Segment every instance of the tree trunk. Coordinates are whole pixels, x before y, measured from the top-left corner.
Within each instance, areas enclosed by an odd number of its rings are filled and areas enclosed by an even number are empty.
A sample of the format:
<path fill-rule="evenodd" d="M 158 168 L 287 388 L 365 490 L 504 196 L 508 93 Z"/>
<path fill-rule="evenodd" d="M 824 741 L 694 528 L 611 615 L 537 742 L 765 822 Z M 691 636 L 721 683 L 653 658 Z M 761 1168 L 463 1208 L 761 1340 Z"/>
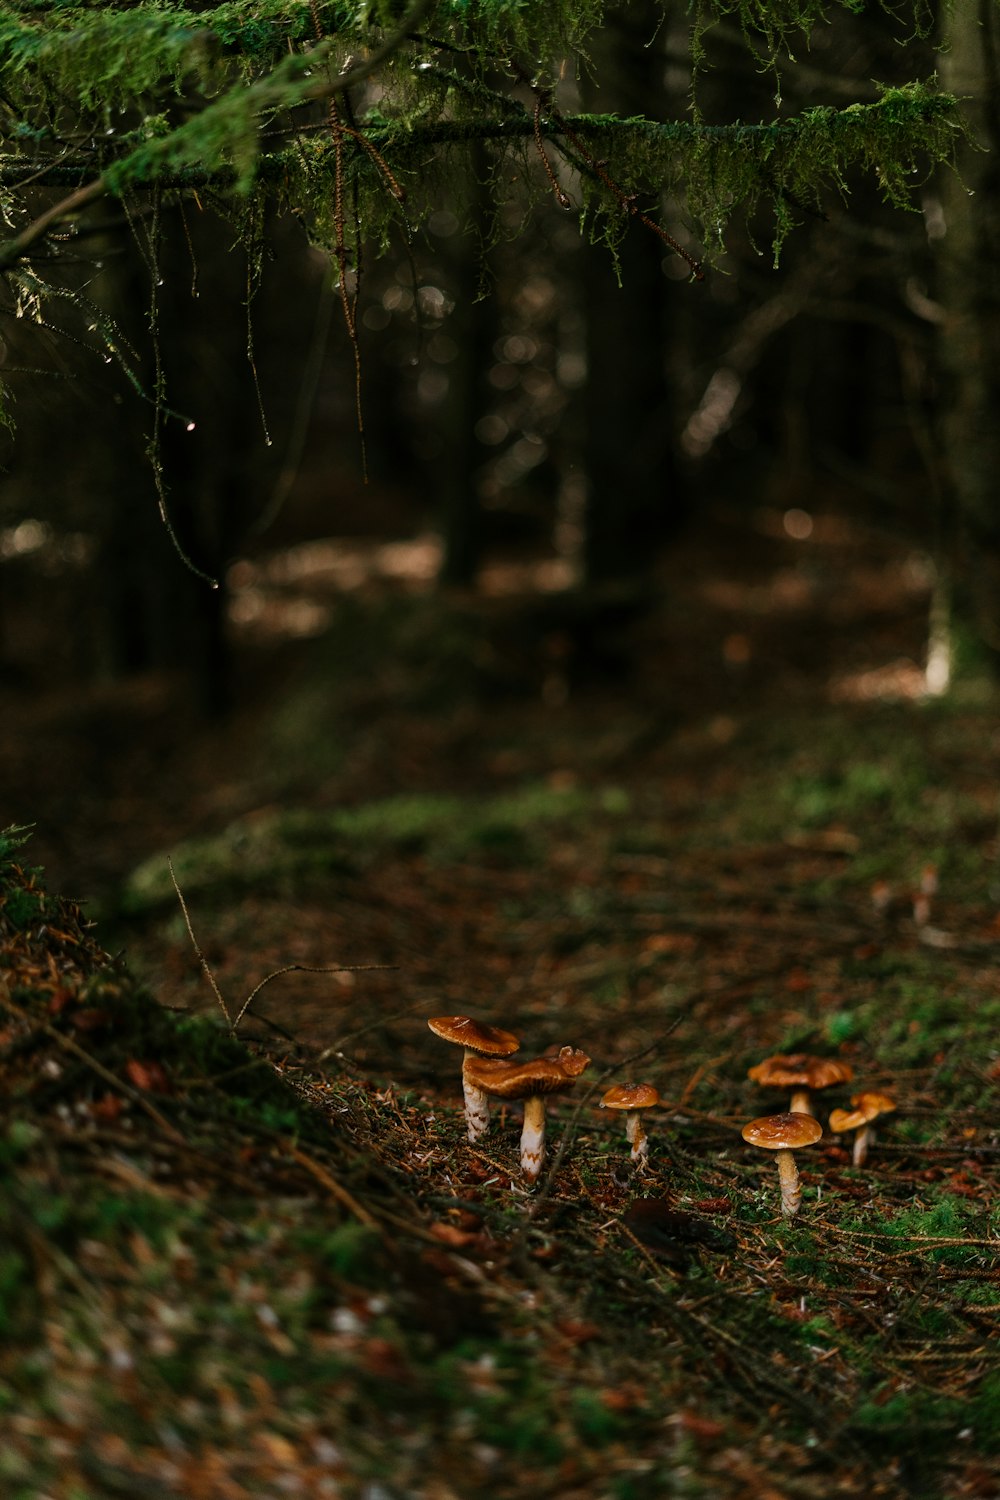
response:
<path fill-rule="evenodd" d="M 449 391 L 447 399 L 445 449 L 441 462 L 439 506 L 444 545 L 441 580 L 448 585 L 471 586 L 480 564 L 483 544 L 483 528 L 478 475 L 486 453 L 475 429 L 486 408 L 485 384 L 497 331 L 496 296 L 480 296 L 482 242 L 486 231 L 489 202 L 484 184 L 489 166 L 481 145 L 472 150 L 468 174 L 468 196 L 471 223 L 446 252 L 450 279 L 455 295 L 456 355 L 448 367 Z"/>
<path fill-rule="evenodd" d="M 667 373 L 667 283 L 661 266 L 667 250 L 654 232 L 633 219 L 619 248 L 621 287 L 607 247 L 585 246 L 582 257 L 582 289 L 586 329 L 587 380 L 583 399 L 586 502 L 583 572 L 587 583 L 637 577 L 645 571 L 656 545 L 675 530 L 681 516 L 674 459 L 673 411 Z M 656 118 L 663 110 L 664 67 L 656 36 L 658 18 L 653 7 L 644 2 L 613 13 L 600 40 L 600 89 L 585 82 L 582 91 L 583 108 L 628 115 L 646 113 Z"/>
<path fill-rule="evenodd" d="M 953 509 L 943 550 L 955 558 L 955 609 L 1000 666 L 1000 509 L 995 495 L 1000 468 L 1000 346 L 996 339 L 1000 306 L 1000 84 L 997 69 L 1000 18 L 991 0 L 969 1 L 950 10 L 950 47 L 939 56 L 942 87 L 964 98 L 979 149 L 963 148 L 959 154 L 960 176 L 946 175 L 942 184 L 944 234 L 938 239 L 938 296 L 946 313 L 940 328 L 939 354 L 943 375 L 942 434 Z"/>

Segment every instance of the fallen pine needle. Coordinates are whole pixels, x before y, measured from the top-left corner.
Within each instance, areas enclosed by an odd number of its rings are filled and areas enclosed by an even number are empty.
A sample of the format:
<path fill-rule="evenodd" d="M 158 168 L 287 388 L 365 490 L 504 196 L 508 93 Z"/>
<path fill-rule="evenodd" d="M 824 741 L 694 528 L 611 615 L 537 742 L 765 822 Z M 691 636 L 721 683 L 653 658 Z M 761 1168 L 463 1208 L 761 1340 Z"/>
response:
<path fill-rule="evenodd" d="M 294 1160 L 302 1166 L 324 1186 L 331 1195 L 346 1208 L 367 1228 L 378 1229 L 378 1223 L 374 1216 L 318 1162 L 289 1141 L 284 1141 L 284 1146 Z"/>

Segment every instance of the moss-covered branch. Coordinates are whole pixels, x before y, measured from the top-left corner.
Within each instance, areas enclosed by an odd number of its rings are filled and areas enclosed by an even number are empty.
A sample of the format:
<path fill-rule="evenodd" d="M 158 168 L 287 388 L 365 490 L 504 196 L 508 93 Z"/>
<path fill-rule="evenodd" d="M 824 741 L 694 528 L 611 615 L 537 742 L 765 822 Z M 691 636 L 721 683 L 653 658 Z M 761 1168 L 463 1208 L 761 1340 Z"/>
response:
<path fill-rule="evenodd" d="M 24 271 L 41 246 L 57 260 L 63 249 L 51 236 L 97 196 L 215 189 L 241 232 L 257 222 L 264 199 L 297 214 L 317 243 L 344 256 L 344 236 L 333 203 L 349 181 L 361 237 L 379 243 L 398 219 L 404 193 L 408 228 L 466 181 L 466 156 L 474 143 L 488 143 L 505 170 L 492 173 L 497 193 L 531 191 L 579 206 L 590 225 L 601 217 L 611 239 L 632 213 L 673 243 L 655 221 L 661 199 L 667 195 L 701 235 L 708 257 L 719 253 L 732 217 L 771 204 L 776 252 L 792 226 L 796 207 L 815 207 L 832 192 L 846 193 L 853 174 L 871 174 L 891 205 L 909 206 L 913 186 L 952 154 L 962 126 L 956 99 L 918 82 L 884 89 L 875 103 L 808 108 L 792 119 L 715 126 L 699 117 L 650 119 L 578 114 L 577 76 L 598 67 L 602 29 L 625 0 L 413 0 L 238 0 L 130 0 L 110 5 L 91 0 L 0 0 L 0 207 L 10 235 L 0 246 L 0 272 Z M 704 57 L 704 39 L 716 20 L 737 21 L 757 65 L 778 66 L 814 25 L 866 9 L 866 0 L 699 0 L 688 7 L 693 74 Z M 910 36 L 925 32 L 930 18 L 925 0 L 891 6 L 872 0 L 870 8 L 906 16 Z M 350 128 L 329 129 L 329 100 L 349 93 Z M 558 181 L 541 141 L 561 147 Z M 38 188 L 70 191 L 56 204 L 37 197 Z M 676 5 L 660 0 L 664 18 L 676 23 Z"/>
<path fill-rule="evenodd" d="M 888 202 L 907 207 L 914 178 L 951 157 L 961 127 L 956 100 L 919 84 L 884 90 L 878 102 L 842 109 L 818 107 L 777 123 L 714 126 L 681 121 L 664 122 L 596 115 L 575 115 L 540 123 L 545 138 L 560 139 L 565 129 L 588 142 L 631 191 L 657 192 L 664 188 L 684 201 L 697 222 L 721 226 L 739 208 L 751 208 L 762 196 L 816 204 L 828 190 L 844 191 L 851 170 L 873 171 Z M 241 99 L 231 95 L 164 139 L 139 146 L 103 173 L 104 190 L 115 193 L 153 179 L 163 188 L 184 191 L 211 185 L 222 190 L 235 189 L 248 172 L 260 187 L 292 202 L 328 192 L 334 167 L 332 146 L 324 136 L 271 151 L 261 150 L 242 164 L 237 155 L 249 89 Z M 523 108 L 518 114 L 495 118 L 382 121 L 368 126 L 364 136 L 403 180 L 417 175 L 430 152 L 454 150 L 482 140 L 500 145 L 528 140 L 534 132 L 534 120 Z M 88 165 L 57 159 L 34 166 L 35 182 L 53 186 L 81 183 Z M 15 186 L 25 171 L 15 156 L 0 157 L 0 185 Z M 347 149 L 355 171 L 362 174 L 369 157 L 359 144 L 350 142 Z M 7 241 L 22 254 L 39 235 Z M 214 159 L 207 154 L 207 142 L 215 143 Z M 0 264 L 11 262 L 0 247 Z M 66 214 L 78 206 L 69 198 Z"/>

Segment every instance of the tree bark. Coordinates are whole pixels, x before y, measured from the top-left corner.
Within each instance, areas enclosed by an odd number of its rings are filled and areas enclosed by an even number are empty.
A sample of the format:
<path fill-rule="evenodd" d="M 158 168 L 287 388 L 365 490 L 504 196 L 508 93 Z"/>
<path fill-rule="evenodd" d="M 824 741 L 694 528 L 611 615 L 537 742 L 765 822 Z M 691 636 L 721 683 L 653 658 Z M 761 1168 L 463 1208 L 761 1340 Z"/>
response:
<path fill-rule="evenodd" d="M 475 430 L 486 409 L 486 378 L 497 333 L 496 295 L 481 296 L 481 257 L 489 207 L 484 183 L 488 166 L 482 147 L 472 151 L 468 174 L 468 201 L 471 206 L 470 225 L 447 254 L 448 268 L 456 299 L 455 323 L 456 355 L 448 367 L 449 387 L 445 417 L 446 441 L 440 472 L 439 508 L 444 546 L 441 579 L 444 584 L 469 586 L 473 583 L 481 561 L 483 546 L 483 521 L 479 488 L 479 471 L 485 459 L 485 449 Z"/>
<path fill-rule="evenodd" d="M 638 577 L 646 570 L 656 546 L 676 528 L 681 514 L 674 458 L 673 410 L 667 371 L 667 284 L 662 268 L 666 248 L 652 231 L 633 219 L 619 248 L 621 286 L 606 246 L 586 245 L 582 257 L 582 290 L 586 327 L 587 378 L 583 400 L 586 503 L 583 569 L 586 583 Z M 613 13 L 600 39 L 600 55 L 596 60 L 601 87 L 583 83 L 583 107 L 658 117 L 663 111 L 664 65 L 656 39 L 658 18 L 653 7 L 643 2 Z"/>
<path fill-rule="evenodd" d="M 997 475 L 1000 471 L 1000 344 L 995 333 L 1000 323 L 1000 83 L 997 66 L 1000 17 L 990 0 L 954 6 L 950 12 L 950 46 L 940 55 L 941 86 L 964 97 L 978 147 L 961 149 L 958 175 L 947 174 L 942 181 L 943 233 L 938 241 L 937 290 L 945 315 L 940 327 L 939 355 L 943 376 L 942 434 L 952 505 L 944 551 L 954 558 L 956 610 L 986 649 L 996 666 L 1000 666 L 1000 506 L 997 502 Z"/>

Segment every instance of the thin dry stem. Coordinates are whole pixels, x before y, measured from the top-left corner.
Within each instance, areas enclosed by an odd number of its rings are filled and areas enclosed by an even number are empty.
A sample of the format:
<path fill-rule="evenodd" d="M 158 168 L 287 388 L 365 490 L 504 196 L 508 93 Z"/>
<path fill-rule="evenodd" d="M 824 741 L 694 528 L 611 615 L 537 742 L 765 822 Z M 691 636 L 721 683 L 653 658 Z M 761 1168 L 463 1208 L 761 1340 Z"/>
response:
<path fill-rule="evenodd" d="M 235 1026 L 231 1019 L 223 997 L 210 966 L 196 939 L 185 900 L 175 875 L 171 856 L 167 855 L 168 871 L 178 899 L 193 948 L 219 1004 L 227 1024 L 231 1030 L 235 1030 Z"/>
<path fill-rule="evenodd" d="M 231 1030 L 235 1033 L 239 1024 L 252 1002 L 263 988 L 272 980 L 290 972 L 330 973 L 357 972 L 394 969 L 398 966 L 378 964 L 356 965 L 314 966 L 299 964 L 290 964 L 271 972 L 257 984 L 247 997 L 231 1024 Z"/>

